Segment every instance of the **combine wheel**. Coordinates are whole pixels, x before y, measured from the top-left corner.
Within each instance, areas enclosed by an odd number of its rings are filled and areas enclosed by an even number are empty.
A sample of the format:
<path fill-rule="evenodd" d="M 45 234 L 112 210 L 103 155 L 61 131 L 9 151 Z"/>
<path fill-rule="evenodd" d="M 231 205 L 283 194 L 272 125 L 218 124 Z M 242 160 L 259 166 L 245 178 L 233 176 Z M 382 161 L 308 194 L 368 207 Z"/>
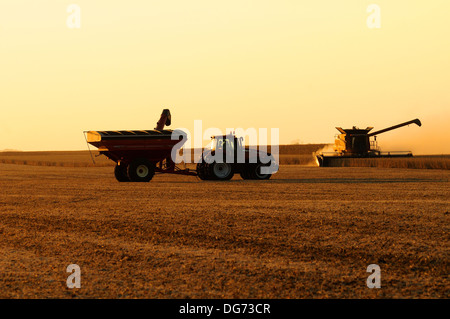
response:
<path fill-rule="evenodd" d="M 155 165 L 149 161 L 145 159 L 134 159 L 130 164 L 128 168 L 128 175 L 131 181 L 134 182 L 148 182 L 151 180 L 155 173 Z"/>
<path fill-rule="evenodd" d="M 217 180 L 230 180 L 234 175 L 233 168 L 230 164 L 226 163 L 217 163 L 215 162 L 209 165 L 209 173 L 208 175 Z"/>
<path fill-rule="evenodd" d="M 122 165 L 116 164 L 114 171 L 114 174 L 117 181 L 122 182 L 129 182 L 130 180 L 127 174 L 127 170 L 128 166 L 123 164 Z"/>

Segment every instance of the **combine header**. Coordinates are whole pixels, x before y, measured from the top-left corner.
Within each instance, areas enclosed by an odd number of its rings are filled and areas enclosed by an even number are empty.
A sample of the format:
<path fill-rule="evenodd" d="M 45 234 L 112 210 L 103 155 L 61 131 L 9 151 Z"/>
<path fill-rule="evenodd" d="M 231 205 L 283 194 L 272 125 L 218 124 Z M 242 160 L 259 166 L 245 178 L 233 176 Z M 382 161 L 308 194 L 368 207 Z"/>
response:
<path fill-rule="evenodd" d="M 343 129 L 340 127 L 335 127 L 341 134 L 336 136 L 334 148 L 334 152 L 325 152 L 316 154 L 316 160 L 320 166 L 332 166 L 333 161 L 337 159 L 354 158 L 376 158 L 409 157 L 413 156 L 411 152 L 381 152 L 377 145 L 376 136 L 379 134 L 389 131 L 411 124 L 416 124 L 421 127 L 421 123 L 419 119 L 412 120 L 377 131 L 369 133 L 374 127 L 368 127 L 365 129 L 360 129 L 354 126 L 352 129 Z M 373 136 L 373 140 L 369 139 Z"/>
<path fill-rule="evenodd" d="M 264 166 L 276 168 L 270 172 L 276 172 L 278 168 L 272 155 L 262 152 L 251 152 L 242 145 L 242 138 L 239 139 L 233 135 L 228 135 L 213 137 L 213 147 L 202 154 L 202 159 L 197 165 L 197 170 L 183 169 L 177 167 L 172 159 L 172 151 L 174 147 L 181 148 L 186 140 L 187 134 L 180 130 L 168 130 L 163 127 L 171 125 L 171 115 L 169 109 L 164 109 L 154 130 L 99 131 L 88 131 L 86 135 L 86 142 L 98 148 L 100 155 L 104 155 L 116 163 L 114 172 L 116 179 L 120 182 L 147 182 L 151 180 L 155 173 L 165 173 L 196 176 L 203 180 L 230 180 L 235 173 L 240 173 L 243 179 L 269 179 L 271 174 L 261 170 Z M 217 150 L 222 150 L 223 159 L 217 159 L 213 156 Z M 245 160 L 241 163 L 235 160 L 241 156 Z M 172 140 L 173 133 L 178 137 Z"/>

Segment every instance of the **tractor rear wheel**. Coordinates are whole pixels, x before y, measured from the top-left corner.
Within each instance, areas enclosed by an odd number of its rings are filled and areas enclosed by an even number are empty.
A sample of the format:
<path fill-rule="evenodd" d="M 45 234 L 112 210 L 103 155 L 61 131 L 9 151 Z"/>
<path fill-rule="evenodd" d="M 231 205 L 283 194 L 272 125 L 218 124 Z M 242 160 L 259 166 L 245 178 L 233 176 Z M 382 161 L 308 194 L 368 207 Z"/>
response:
<path fill-rule="evenodd" d="M 155 165 L 149 161 L 145 159 L 134 159 L 130 164 L 128 168 L 128 175 L 131 181 L 134 182 L 149 182 L 153 177 L 155 173 Z"/>
<path fill-rule="evenodd" d="M 214 179 L 219 180 L 230 180 L 234 175 L 233 166 L 228 163 L 217 163 L 215 162 L 211 164 L 210 165 L 209 175 L 213 177 Z"/>
<path fill-rule="evenodd" d="M 128 176 L 127 171 L 128 166 L 123 164 L 122 165 L 116 164 L 114 171 L 114 174 L 117 181 L 122 182 L 129 182 L 130 180 Z"/>

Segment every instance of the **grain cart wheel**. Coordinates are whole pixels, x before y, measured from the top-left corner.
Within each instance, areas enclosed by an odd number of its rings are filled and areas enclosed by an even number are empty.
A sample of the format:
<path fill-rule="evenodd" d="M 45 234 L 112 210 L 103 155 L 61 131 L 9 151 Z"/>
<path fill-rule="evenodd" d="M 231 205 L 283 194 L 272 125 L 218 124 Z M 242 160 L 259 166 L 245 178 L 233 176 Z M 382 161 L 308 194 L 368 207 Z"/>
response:
<path fill-rule="evenodd" d="M 127 174 L 127 170 L 128 166 L 123 164 L 122 165 L 116 164 L 114 171 L 114 174 L 117 181 L 122 182 L 129 182 L 130 180 Z"/>
<path fill-rule="evenodd" d="M 253 170 L 251 173 L 252 178 L 254 179 L 261 180 L 265 180 L 270 179 L 271 175 L 272 174 L 263 174 L 261 171 L 262 167 L 267 166 L 269 166 L 261 163 L 257 163 L 253 168 Z"/>
<path fill-rule="evenodd" d="M 215 162 L 210 165 L 210 173 L 214 179 L 221 180 L 230 180 L 234 175 L 233 167 L 230 164 L 226 163 L 217 163 Z"/>
<path fill-rule="evenodd" d="M 128 168 L 128 175 L 131 181 L 134 182 L 148 182 L 151 180 L 155 173 L 155 165 L 149 161 L 145 159 L 134 159 L 130 164 Z"/>

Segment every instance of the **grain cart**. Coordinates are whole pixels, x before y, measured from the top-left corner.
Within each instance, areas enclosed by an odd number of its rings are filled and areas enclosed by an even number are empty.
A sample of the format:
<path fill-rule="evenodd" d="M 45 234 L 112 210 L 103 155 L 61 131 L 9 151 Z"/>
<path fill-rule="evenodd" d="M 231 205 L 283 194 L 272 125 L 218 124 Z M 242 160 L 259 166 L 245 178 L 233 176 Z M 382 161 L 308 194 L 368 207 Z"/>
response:
<path fill-rule="evenodd" d="M 377 131 L 369 133 L 374 127 L 368 127 L 365 129 L 360 129 L 354 126 L 352 129 L 343 129 L 340 127 L 335 127 L 341 134 L 336 136 L 334 148 L 334 152 L 323 152 L 316 155 L 316 160 L 320 166 L 332 166 L 333 161 L 337 159 L 354 158 L 382 158 L 405 157 L 412 157 L 412 152 L 397 152 L 399 151 L 382 152 L 379 148 L 376 139 L 376 135 L 383 133 L 411 124 L 415 124 L 421 127 L 421 123 L 419 119 L 412 120 Z M 373 136 L 373 140 L 369 139 Z"/>
<path fill-rule="evenodd" d="M 179 169 L 171 159 L 171 153 L 174 146 L 177 145 L 181 148 L 183 144 L 177 144 L 186 137 L 184 132 L 179 130 L 172 130 L 164 129 L 164 125 L 171 125 L 171 115 L 169 109 L 164 109 L 154 130 L 135 130 L 113 131 L 88 131 L 86 138 L 88 143 L 98 148 L 99 153 L 116 162 L 114 173 L 116 178 L 120 182 L 146 182 L 150 181 L 156 172 L 189 175 L 197 176 L 195 172 L 188 169 Z M 175 132 L 180 139 L 172 139 L 172 133 Z"/>
<path fill-rule="evenodd" d="M 172 130 L 164 129 L 165 125 L 169 126 L 171 122 L 171 115 L 169 109 L 164 109 L 154 130 L 93 131 L 87 131 L 85 136 L 87 143 L 97 147 L 100 155 L 104 155 L 116 163 L 114 172 L 116 179 L 120 182 L 147 182 L 151 180 L 155 173 L 165 173 L 196 176 L 203 180 L 230 180 L 236 171 L 245 179 L 269 179 L 271 174 L 263 173 L 260 167 L 264 165 L 276 168 L 275 163 L 272 155 L 262 152 L 252 152 L 244 149 L 241 143 L 243 138 L 238 139 L 233 135 L 226 135 L 221 138 L 213 136 L 214 147 L 202 154 L 202 160 L 208 161 L 197 163 L 197 170 L 183 169 L 176 166 L 172 159 L 172 152 L 176 146 L 175 152 L 182 147 L 187 138 L 186 133 L 180 130 Z M 237 150 L 242 150 L 244 155 L 244 163 L 236 163 Z M 217 148 L 224 150 L 224 160 L 214 157 Z M 231 146 L 221 148 L 223 142 L 233 145 L 233 156 L 225 156 L 232 150 Z M 172 140 L 173 133 L 177 138 Z"/>

